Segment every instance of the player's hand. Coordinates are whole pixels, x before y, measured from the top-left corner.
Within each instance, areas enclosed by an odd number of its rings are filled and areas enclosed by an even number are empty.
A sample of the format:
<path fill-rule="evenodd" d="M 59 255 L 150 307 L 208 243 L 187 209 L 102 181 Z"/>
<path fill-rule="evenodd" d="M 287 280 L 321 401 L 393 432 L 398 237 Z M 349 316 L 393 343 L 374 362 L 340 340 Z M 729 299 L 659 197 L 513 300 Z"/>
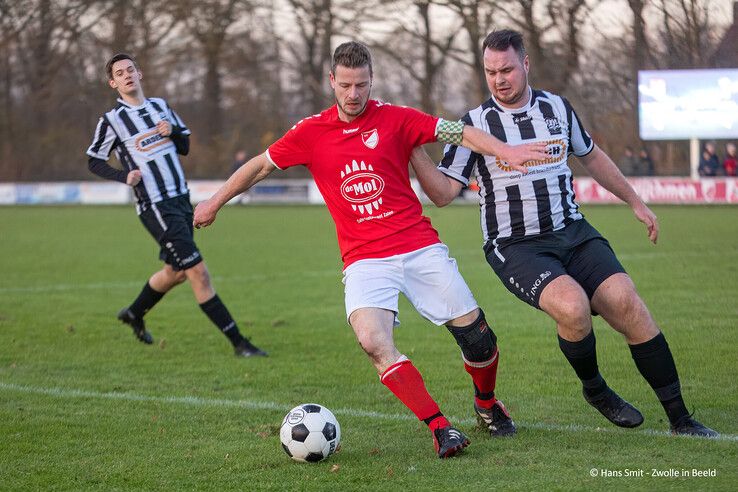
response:
<path fill-rule="evenodd" d="M 142 175 L 140 170 L 136 169 L 129 172 L 126 178 L 126 184 L 132 187 L 133 187 L 139 184 L 142 178 Z"/>
<path fill-rule="evenodd" d="M 653 244 L 657 243 L 659 232 L 659 224 L 656 216 L 645 203 L 641 202 L 633 206 L 633 212 L 637 219 L 646 225 L 649 239 Z"/>
<path fill-rule="evenodd" d="M 193 226 L 198 229 L 202 227 L 206 227 L 212 224 L 215 220 L 219 208 L 215 206 L 208 199 L 197 204 L 194 211 L 193 220 Z"/>
<path fill-rule="evenodd" d="M 532 161 L 542 161 L 550 156 L 546 152 L 547 142 L 537 142 L 512 146 L 508 145 L 504 153 L 498 156 L 501 159 L 506 162 L 508 166 L 524 174 L 528 172 L 525 163 Z"/>
<path fill-rule="evenodd" d="M 161 120 L 157 123 L 156 127 L 157 131 L 161 136 L 166 137 L 171 135 L 172 129 L 172 125 L 169 121 L 165 120 Z"/>

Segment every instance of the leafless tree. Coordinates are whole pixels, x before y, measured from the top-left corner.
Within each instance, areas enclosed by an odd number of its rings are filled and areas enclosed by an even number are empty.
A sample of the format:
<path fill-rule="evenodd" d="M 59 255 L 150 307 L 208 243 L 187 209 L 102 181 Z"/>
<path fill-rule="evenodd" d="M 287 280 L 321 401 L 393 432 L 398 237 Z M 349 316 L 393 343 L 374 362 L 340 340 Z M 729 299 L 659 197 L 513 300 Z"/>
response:
<path fill-rule="evenodd" d="M 300 106 L 292 109 L 295 117 L 304 116 L 305 110 L 311 114 L 317 113 L 333 102 L 330 94 L 327 78 L 330 67 L 335 42 L 338 37 L 358 39 L 363 23 L 377 20 L 381 0 L 365 0 L 361 2 L 350 0 L 286 0 L 287 11 L 281 10 L 285 17 L 293 16 L 296 30 L 289 30 L 290 35 L 281 34 L 286 66 L 292 73 L 292 80 L 298 90 L 290 92 L 292 97 Z"/>
<path fill-rule="evenodd" d="M 439 109 L 434 93 L 438 77 L 443 73 L 444 68 L 449 60 L 454 43 L 459 33 L 459 20 L 452 21 L 457 25 L 439 27 L 439 16 L 433 16 L 433 10 L 446 8 L 428 0 L 394 1 L 386 5 L 397 12 L 390 31 L 382 38 L 372 43 L 372 47 L 393 60 L 405 74 L 417 83 L 419 109 L 429 113 L 436 113 Z"/>
<path fill-rule="evenodd" d="M 483 61 L 481 48 L 484 39 L 489 32 L 496 27 L 496 14 L 500 9 L 499 2 L 483 0 L 439 0 L 439 4 L 444 4 L 460 18 L 463 29 L 467 37 L 467 44 L 458 50 L 458 53 L 452 53 L 455 59 L 469 66 L 475 82 L 474 86 L 475 94 L 474 100 L 481 101 L 489 96 L 483 69 Z"/>
<path fill-rule="evenodd" d="M 684 68 L 702 68 L 707 66 L 709 56 L 716 46 L 717 41 L 710 17 L 710 0 L 661 0 L 658 6 L 658 10 L 661 17 L 661 25 L 659 29 L 659 35 L 661 42 L 661 52 L 666 65 L 661 68 L 679 69 Z"/>
<path fill-rule="evenodd" d="M 182 3 L 178 13 L 184 20 L 190 33 L 196 42 L 205 68 L 204 73 L 202 100 L 203 123 L 203 143 L 207 145 L 218 145 L 218 138 L 221 134 L 223 129 L 222 98 L 222 59 L 224 50 L 227 44 L 229 30 L 242 16 L 250 13 L 254 7 L 249 0 L 193 0 Z M 223 158 L 222 152 L 216 152 L 216 158 Z"/>
<path fill-rule="evenodd" d="M 185 163 L 190 177 L 225 176 L 232 153 L 237 147 L 258 153 L 298 119 L 332 104 L 326 79 L 333 47 L 351 37 L 373 46 L 377 96 L 454 117 L 487 97 L 479 45 L 489 30 L 511 27 L 523 32 L 532 62 L 531 83 L 536 87 L 552 90 L 570 98 L 600 145 L 617 156 L 623 145 L 640 146 L 637 135 L 636 78 L 638 68 L 704 68 L 723 29 L 710 6 L 712 0 L 625 0 L 620 7 L 634 16 L 623 16 L 623 33 L 613 40 L 591 29 L 590 21 L 608 11 L 600 8 L 601 0 L 278 0 L 181 0 L 0 0 L 0 180 L 90 179 L 83 154 L 98 116 L 110 106 L 115 95 L 106 83 L 101 66 L 115 50 L 134 54 L 145 74 L 146 94 L 167 98 L 193 130 L 191 153 Z M 676 162 L 685 162 L 684 144 L 653 144 L 650 149 Z M 685 171 L 662 161 L 658 163 L 664 173 Z"/>

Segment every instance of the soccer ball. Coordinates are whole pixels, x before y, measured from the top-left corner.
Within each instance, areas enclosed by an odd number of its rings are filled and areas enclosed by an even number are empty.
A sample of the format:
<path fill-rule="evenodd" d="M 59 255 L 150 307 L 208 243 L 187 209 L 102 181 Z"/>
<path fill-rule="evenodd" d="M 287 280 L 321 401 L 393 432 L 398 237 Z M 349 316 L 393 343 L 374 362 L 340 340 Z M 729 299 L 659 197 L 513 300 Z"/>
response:
<path fill-rule="evenodd" d="M 297 461 L 304 462 L 317 462 L 322 460 L 337 451 L 340 445 L 340 426 L 332 412 L 321 405 L 311 403 L 298 405 L 287 413 L 283 420 L 280 431 L 280 438 L 282 446 L 288 456 Z"/>

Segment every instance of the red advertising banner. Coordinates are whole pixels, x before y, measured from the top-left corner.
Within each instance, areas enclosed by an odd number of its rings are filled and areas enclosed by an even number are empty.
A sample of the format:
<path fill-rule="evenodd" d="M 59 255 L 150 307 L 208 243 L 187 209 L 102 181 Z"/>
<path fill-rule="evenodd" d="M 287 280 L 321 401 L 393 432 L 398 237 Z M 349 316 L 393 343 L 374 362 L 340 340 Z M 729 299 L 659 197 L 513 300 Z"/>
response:
<path fill-rule="evenodd" d="M 738 204 L 738 178 L 705 178 L 698 180 L 693 180 L 689 178 L 652 178 L 628 178 L 629 182 L 646 203 L 665 204 Z M 618 199 L 591 178 L 587 177 L 574 178 L 574 187 L 577 201 L 581 203 L 622 203 Z"/>

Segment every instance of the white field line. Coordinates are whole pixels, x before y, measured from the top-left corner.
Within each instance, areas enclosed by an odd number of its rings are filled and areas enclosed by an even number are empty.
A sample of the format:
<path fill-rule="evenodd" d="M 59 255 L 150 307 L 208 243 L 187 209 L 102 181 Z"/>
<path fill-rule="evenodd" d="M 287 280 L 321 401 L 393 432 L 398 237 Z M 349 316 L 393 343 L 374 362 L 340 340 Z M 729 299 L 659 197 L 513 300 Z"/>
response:
<path fill-rule="evenodd" d="M 57 398 L 85 398 L 102 400 L 106 399 L 136 402 L 152 402 L 170 404 L 179 404 L 187 406 L 244 408 L 259 410 L 278 411 L 284 413 L 290 410 L 293 406 L 273 402 L 253 400 L 237 400 L 210 398 L 205 398 L 194 396 L 151 396 L 132 393 L 110 392 L 101 392 L 78 389 L 58 388 L 46 388 L 0 382 L 0 391 L 42 395 Z M 523 428 L 559 432 L 590 433 L 632 433 L 656 436 L 669 436 L 675 438 L 693 438 L 688 436 L 671 436 L 668 432 L 649 429 L 625 431 L 613 428 L 591 427 L 573 424 L 569 425 L 562 425 L 538 423 L 518 423 L 518 427 Z M 417 421 L 412 415 L 386 413 L 350 408 L 332 408 L 333 414 L 380 420 L 405 421 Z M 453 422 L 469 426 L 476 424 L 476 420 L 469 418 L 464 419 L 449 417 Z M 713 440 L 738 442 L 738 435 L 721 435 Z"/>
<path fill-rule="evenodd" d="M 144 280 L 142 276 L 141 280 L 121 282 L 110 282 L 67 284 L 42 285 L 21 287 L 0 287 L 0 294 L 5 293 L 19 293 L 30 292 L 28 293 L 61 291 L 82 290 L 118 289 L 139 287 Z M 340 267 L 334 270 L 310 271 L 302 271 L 298 273 L 290 272 L 272 272 L 268 274 L 254 274 L 239 276 L 220 277 L 216 276 L 212 277 L 214 283 L 249 282 L 264 280 L 272 280 L 276 278 L 315 277 L 335 277 L 337 281 L 340 281 L 341 275 Z"/>

